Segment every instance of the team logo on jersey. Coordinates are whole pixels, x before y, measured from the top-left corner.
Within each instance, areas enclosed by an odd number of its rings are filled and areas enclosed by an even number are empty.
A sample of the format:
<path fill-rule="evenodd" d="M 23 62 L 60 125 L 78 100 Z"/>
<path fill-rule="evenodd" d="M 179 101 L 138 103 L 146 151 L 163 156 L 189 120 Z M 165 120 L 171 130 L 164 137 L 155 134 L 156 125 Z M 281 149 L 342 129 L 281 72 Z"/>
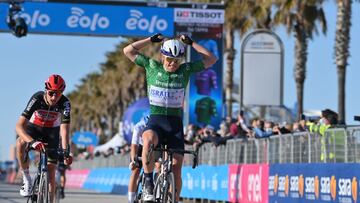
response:
<path fill-rule="evenodd" d="M 64 113 L 63 111 L 64 116 L 69 116 L 70 115 L 71 107 L 69 106 L 71 106 L 69 101 L 65 102 L 64 103 L 64 108 L 65 106 L 64 111 Z"/>
<path fill-rule="evenodd" d="M 26 110 L 29 111 L 30 111 L 31 108 L 36 101 L 36 98 L 33 98 L 28 104 Z"/>

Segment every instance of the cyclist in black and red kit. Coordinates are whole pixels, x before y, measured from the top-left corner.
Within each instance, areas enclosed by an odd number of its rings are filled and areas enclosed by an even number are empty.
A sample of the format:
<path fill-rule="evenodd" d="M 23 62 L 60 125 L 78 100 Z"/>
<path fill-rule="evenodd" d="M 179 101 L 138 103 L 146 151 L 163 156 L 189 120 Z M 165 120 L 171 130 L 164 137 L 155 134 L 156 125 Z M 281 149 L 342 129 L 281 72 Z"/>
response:
<path fill-rule="evenodd" d="M 53 203 L 55 191 L 55 172 L 58 159 L 58 154 L 56 150 L 59 146 L 60 135 L 61 137 L 61 145 L 64 152 L 64 163 L 69 166 L 72 162 L 72 158 L 69 153 L 69 140 L 70 118 L 70 113 L 71 107 L 69 99 L 62 94 L 65 88 L 65 82 L 61 76 L 54 74 L 49 77 L 45 82 L 45 91 L 40 91 L 34 94 L 29 101 L 25 109 L 19 119 L 16 125 L 16 133 L 20 136 L 17 140 L 17 156 L 21 172 L 23 176 L 23 184 L 20 190 L 20 196 L 29 196 L 32 190 L 31 179 L 29 172 L 29 163 L 26 152 L 28 147 L 30 147 L 38 151 L 46 149 L 55 149 L 48 152 L 48 168 L 50 184 L 50 201 Z"/>

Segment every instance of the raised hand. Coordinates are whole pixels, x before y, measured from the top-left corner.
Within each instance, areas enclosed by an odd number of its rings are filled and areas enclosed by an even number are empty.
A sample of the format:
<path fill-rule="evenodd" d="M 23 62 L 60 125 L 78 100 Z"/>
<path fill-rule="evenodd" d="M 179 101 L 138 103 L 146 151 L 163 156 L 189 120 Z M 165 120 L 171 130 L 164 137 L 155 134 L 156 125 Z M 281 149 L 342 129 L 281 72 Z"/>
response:
<path fill-rule="evenodd" d="M 153 35 L 150 37 L 151 42 L 153 43 L 157 43 L 163 41 L 164 37 L 161 33 L 157 33 Z"/>
<path fill-rule="evenodd" d="M 182 35 L 181 34 L 180 39 L 183 43 L 191 46 L 193 44 L 193 40 L 187 35 Z"/>

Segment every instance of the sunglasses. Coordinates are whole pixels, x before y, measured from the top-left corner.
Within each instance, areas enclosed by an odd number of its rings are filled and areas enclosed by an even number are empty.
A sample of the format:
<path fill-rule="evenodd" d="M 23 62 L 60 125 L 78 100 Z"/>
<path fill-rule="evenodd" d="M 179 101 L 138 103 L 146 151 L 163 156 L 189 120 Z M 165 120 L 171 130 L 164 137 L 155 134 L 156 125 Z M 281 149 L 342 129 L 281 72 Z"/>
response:
<path fill-rule="evenodd" d="M 62 92 L 60 91 L 47 91 L 47 94 L 52 97 L 52 96 L 56 95 L 54 96 L 58 96 L 62 94 Z"/>
<path fill-rule="evenodd" d="M 180 61 L 181 60 L 177 58 L 165 57 L 165 60 L 169 63 L 174 62 L 175 63 L 179 63 Z"/>

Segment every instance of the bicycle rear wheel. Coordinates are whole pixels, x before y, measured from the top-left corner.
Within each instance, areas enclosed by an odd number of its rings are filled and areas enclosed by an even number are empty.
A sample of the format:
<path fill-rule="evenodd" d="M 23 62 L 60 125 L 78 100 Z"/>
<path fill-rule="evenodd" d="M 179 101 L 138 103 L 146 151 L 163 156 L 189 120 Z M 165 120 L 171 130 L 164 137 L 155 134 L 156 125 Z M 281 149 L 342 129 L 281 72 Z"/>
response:
<path fill-rule="evenodd" d="M 49 201 L 49 184 L 48 173 L 46 172 L 42 172 L 40 178 L 39 186 L 38 191 L 37 199 L 37 203 L 48 203 Z"/>

